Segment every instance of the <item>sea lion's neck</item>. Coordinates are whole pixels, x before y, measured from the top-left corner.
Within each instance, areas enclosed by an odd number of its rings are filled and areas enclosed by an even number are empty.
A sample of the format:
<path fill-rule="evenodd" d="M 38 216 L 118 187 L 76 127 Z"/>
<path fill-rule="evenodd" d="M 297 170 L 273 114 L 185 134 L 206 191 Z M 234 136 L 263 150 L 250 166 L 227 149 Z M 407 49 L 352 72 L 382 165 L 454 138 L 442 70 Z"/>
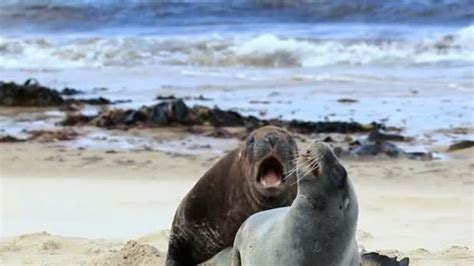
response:
<path fill-rule="evenodd" d="M 305 230 L 316 227 L 321 228 L 345 228 L 346 231 L 351 232 L 349 235 L 354 235 L 356 230 L 358 213 L 358 203 L 350 180 L 347 185 L 347 190 L 343 197 L 324 192 L 327 190 L 321 188 L 328 184 L 319 184 L 319 189 L 315 190 L 315 184 L 307 183 L 303 184 L 299 183 L 297 195 L 287 214 L 287 222 L 294 231 L 304 234 Z M 321 219 L 321 217 L 331 217 L 331 219 Z M 306 223 L 300 223 L 301 220 L 309 221 Z M 301 231 L 301 227 L 306 228 Z"/>
<path fill-rule="evenodd" d="M 355 238 L 355 233 L 357 221 L 357 217 L 341 215 L 334 210 L 332 204 L 328 202 L 327 195 L 320 194 L 318 200 L 307 196 L 299 192 L 297 197 L 289 209 L 284 220 L 286 230 L 286 234 L 290 235 L 292 239 L 296 239 L 297 243 L 311 243 L 316 247 L 311 256 L 312 259 L 325 261 L 329 260 L 333 260 L 332 256 L 338 252 L 342 254 L 351 249 L 351 244 Z M 325 252 L 319 252 L 324 247 Z M 345 262 L 337 265 L 347 265 Z M 339 232 L 346 232 L 343 235 Z M 326 256 L 332 257 L 330 259 Z"/>
<path fill-rule="evenodd" d="M 310 216 L 316 216 L 320 214 L 325 211 L 326 204 L 327 204 L 326 200 L 323 195 L 318 195 L 319 200 L 314 198 L 317 195 L 307 195 L 298 191 L 296 198 L 290 208 L 290 212 L 299 213 Z"/>

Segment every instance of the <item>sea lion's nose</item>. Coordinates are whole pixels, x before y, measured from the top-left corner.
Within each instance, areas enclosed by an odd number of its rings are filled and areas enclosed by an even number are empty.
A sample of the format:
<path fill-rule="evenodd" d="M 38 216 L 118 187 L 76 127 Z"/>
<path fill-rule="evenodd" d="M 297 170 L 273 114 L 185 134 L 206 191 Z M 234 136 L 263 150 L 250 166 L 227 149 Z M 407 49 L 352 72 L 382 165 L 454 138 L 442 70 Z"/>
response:
<path fill-rule="evenodd" d="M 278 140 L 276 136 L 275 135 L 271 135 L 267 137 L 267 139 L 271 147 L 274 147 L 276 144 Z"/>

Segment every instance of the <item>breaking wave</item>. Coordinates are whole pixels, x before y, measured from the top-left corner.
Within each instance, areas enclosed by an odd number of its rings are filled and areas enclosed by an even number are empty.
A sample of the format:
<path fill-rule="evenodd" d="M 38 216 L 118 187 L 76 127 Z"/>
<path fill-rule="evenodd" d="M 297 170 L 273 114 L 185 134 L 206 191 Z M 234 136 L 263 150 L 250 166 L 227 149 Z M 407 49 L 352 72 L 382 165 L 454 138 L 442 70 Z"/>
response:
<path fill-rule="evenodd" d="M 321 39 L 279 37 L 272 34 L 263 34 L 251 37 L 203 37 L 199 38 L 154 36 L 142 37 L 138 36 L 120 37 L 88 37 L 63 39 L 19 37 L 0 37 L 0 55 L 1 67 L 5 69 L 44 69 L 93 67 L 124 67 L 165 64 L 180 65 L 229 66 L 282 67 L 306 67 L 336 65 L 389 65 L 461 63 L 473 64 L 474 60 L 474 25 L 456 31 L 451 34 L 445 34 L 433 37 L 419 39 L 391 40 Z"/>

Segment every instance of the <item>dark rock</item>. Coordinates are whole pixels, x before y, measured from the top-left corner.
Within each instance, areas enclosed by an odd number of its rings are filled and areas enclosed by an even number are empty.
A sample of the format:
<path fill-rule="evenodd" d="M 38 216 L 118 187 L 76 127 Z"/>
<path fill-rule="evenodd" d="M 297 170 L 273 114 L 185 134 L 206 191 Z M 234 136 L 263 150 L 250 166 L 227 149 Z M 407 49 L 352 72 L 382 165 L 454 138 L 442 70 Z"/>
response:
<path fill-rule="evenodd" d="M 147 122 L 152 124 L 163 125 L 176 124 L 174 123 L 181 124 L 187 124 L 187 121 L 189 110 L 182 99 L 180 99 L 173 101 L 160 103 L 151 107 L 146 107 L 141 109 L 145 109 L 144 113 L 147 118 Z"/>
<path fill-rule="evenodd" d="M 211 111 L 209 119 L 210 124 L 216 127 L 228 126 L 230 127 L 241 126 L 245 126 L 246 122 L 244 117 L 238 113 L 234 111 L 225 111 L 221 110 L 216 107 Z"/>
<path fill-rule="evenodd" d="M 327 143 L 332 142 L 334 142 L 333 138 L 330 136 L 326 136 L 322 141 Z"/>
<path fill-rule="evenodd" d="M 35 107 L 57 106 L 77 104 L 104 105 L 112 104 L 111 101 L 102 97 L 89 99 L 65 99 L 60 95 L 74 95 L 82 92 L 77 90 L 68 88 L 63 89 L 61 93 L 53 89 L 39 85 L 37 81 L 33 79 L 28 79 L 23 85 L 12 82 L 7 83 L 3 82 L 0 82 L 0 106 Z M 118 101 L 113 103 L 120 103 Z"/>
<path fill-rule="evenodd" d="M 214 99 L 205 97 L 203 95 L 199 95 L 198 97 L 193 98 L 194 100 L 205 101 L 211 101 Z"/>
<path fill-rule="evenodd" d="M 57 91 L 42 86 L 37 83 L 38 82 L 29 78 L 23 85 L 17 84 L 13 82 L 5 83 L 0 81 L 0 105 L 9 106 L 15 106 L 26 107 L 37 106 L 41 107 L 46 106 L 56 106 L 60 105 L 64 103 L 63 99 Z"/>
<path fill-rule="evenodd" d="M 112 103 L 111 101 L 107 99 L 102 97 L 97 97 L 99 98 L 83 99 L 69 99 L 65 100 L 67 104 L 68 103 L 79 103 L 93 105 L 107 105 Z"/>
<path fill-rule="evenodd" d="M 81 91 L 73 88 L 69 88 L 67 87 L 63 89 L 60 93 L 62 95 L 67 96 L 71 96 L 80 94 L 84 93 Z"/>
<path fill-rule="evenodd" d="M 25 139 L 21 139 L 14 137 L 10 135 L 6 135 L 4 136 L 0 136 L 0 143 L 14 143 L 23 142 L 27 140 Z"/>
<path fill-rule="evenodd" d="M 111 104 L 115 104 L 128 103 L 132 102 L 133 101 L 129 99 L 127 100 L 116 100 L 112 102 L 111 103 Z"/>
<path fill-rule="evenodd" d="M 369 125 L 365 126 L 361 124 L 354 122 L 324 121 L 326 122 L 308 122 L 295 120 L 289 121 L 288 128 L 292 131 L 298 133 L 304 134 L 317 133 L 347 133 L 366 132 L 372 130 L 373 126 Z"/>
<path fill-rule="evenodd" d="M 355 99 L 345 98 L 341 98 L 337 100 L 337 102 L 342 103 L 355 103 L 359 101 Z"/>
<path fill-rule="evenodd" d="M 186 120 L 188 116 L 189 110 L 188 108 L 182 99 L 173 102 L 168 105 L 168 116 L 172 118 L 171 121 L 172 123 L 176 122 L 180 123 L 184 123 Z"/>
<path fill-rule="evenodd" d="M 108 91 L 108 88 L 102 87 L 95 87 L 97 88 L 93 88 L 93 92 L 95 93 L 100 92 Z"/>
<path fill-rule="evenodd" d="M 405 152 L 405 156 L 406 155 L 408 159 L 415 160 L 421 160 L 425 161 L 428 160 L 432 160 L 433 158 L 433 154 L 430 152 Z"/>
<path fill-rule="evenodd" d="M 214 99 L 205 97 L 202 95 L 200 95 L 196 97 L 190 96 L 186 96 L 181 98 L 184 100 L 189 100 L 206 101 L 211 101 Z M 173 100 L 177 100 L 180 98 L 178 98 L 173 95 L 165 96 L 160 95 L 156 97 L 156 100 L 169 101 Z"/>
<path fill-rule="evenodd" d="M 352 149 L 353 149 L 363 144 L 358 140 L 356 140 L 349 143 L 349 148 Z"/>
<path fill-rule="evenodd" d="M 171 95 L 165 96 L 160 95 L 156 97 L 156 100 L 176 100 L 176 97 L 173 95 Z"/>
<path fill-rule="evenodd" d="M 137 123 L 138 122 L 146 122 L 148 118 L 146 112 L 146 110 L 140 109 L 139 110 L 130 112 L 125 118 L 126 119 L 122 122 L 127 125 L 132 125 Z"/>
<path fill-rule="evenodd" d="M 461 141 L 456 143 L 449 146 L 448 151 L 453 151 L 462 149 L 466 149 L 474 146 L 474 141 L 470 140 L 463 140 Z"/>
<path fill-rule="evenodd" d="M 351 154 L 360 157 L 373 156 L 386 155 L 392 158 L 396 158 L 404 155 L 404 151 L 395 145 L 391 143 L 386 141 L 382 142 L 364 141 L 358 146 L 351 150 Z"/>
<path fill-rule="evenodd" d="M 387 156 L 391 158 L 407 158 L 413 160 L 433 160 L 433 154 L 429 152 L 406 152 L 392 143 L 387 141 L 371 141 L 368 139 L 360 141 L 358 140 L 349 143 L 349 149 L 347 153 L 343 154 L 358 158 L 370 157 Z"/>
<path fill-rule="evenodd" d="M 95 116 L 88 116 L 81 114 L 73 113 L 69 113 L 64 120 L 60 122 L 60 125 L 65 126 L 80 126 L 88 124 L 94 117 Z"/>
<path fill-rule="evenodd" d="M 73 125 L 75 120 L 80 124 L 87 121 L 88 125 L 110 128 L 138 126 L 145 126 L 149 127 L 160 126 L 193 126 L 197 125 L 204 126 L 212 126 L 217 128 L 224 127 L 242 127 L 250 130 L 267 125 L 274 125 L 287 128 L 292 132 L 305 134 L 318 133 L 331 133 L 335 132 L 340 133 L 367 132 L 378 124 L 368 125 L 364 125 L 354 122 L 309 122 L 293 120 L 291 121 L 276 119 L 269 120 L 259 119 L 253 116 L 244 116 L 235 111 L 225 111 L 216 107 L 212 108 L 201 106 L 196 106 L 190 109 L 181 99 L 162 102 L 152 106 L 144 106 L 136 110 L 125 110 L 117 109 L 104 111 L 92 118 L 83 116 L 68 116 L 63 124 Z"/>
<path fill-rule="evenodd" d="M 38 86 L 39 84 L 37 80 L 33 78 L 29 78 L 31 79 L 27 79 L 24 83 L 23 85 L 26 86 Z"/>
<path fill-rule="evenodd" d="M 377 128 L 373 128 L 368 137 L 368 140 L 371 141 L 405 141 L 408 139 L 405 137 L 400 135 L 394 134 L 389 134 L 383 133 Z"/>
<path fill-rule="evenodd" d="M 126 110 L 114 109 L 112 110 L 106 110 L 102 112 L 97 116 L 90 121 L 89 124 L 94 126 L 108 128 L 117 128 L 122 126 L 122 127 L 126 125 L 125 122 L 126 118 L 129 117 L 132 112 L 135 112 L 132 110 Z"/>
<path fill-rule="evenodd" d="M 377 252 L 369 252 L 371 253 L 366 253 L 362 254 L 361 259 L 361 265 L 373 265 L 394 266 L 409 266 L 409 258 L 404 258 L 399 261 L 398 262 L 397 257 L 390 257 L 376 253 Z"/>

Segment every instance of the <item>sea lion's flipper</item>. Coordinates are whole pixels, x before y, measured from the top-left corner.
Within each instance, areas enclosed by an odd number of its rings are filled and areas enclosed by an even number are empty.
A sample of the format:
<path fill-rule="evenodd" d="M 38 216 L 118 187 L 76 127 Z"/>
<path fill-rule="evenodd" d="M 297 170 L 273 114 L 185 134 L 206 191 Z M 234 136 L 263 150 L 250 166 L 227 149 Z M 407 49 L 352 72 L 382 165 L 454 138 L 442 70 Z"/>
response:
<path fill-rule="evenodd" d="M 395 257 L 391 258 L 387 256 L 379 254 L 375 252 L 369 252 L 371 253 L 366 253 L 362 254 L 361 259 L 361 266 L 408 266 L 409 264 L 409 258 L 404 258 L 398 262 L 397 257 Z"/>

